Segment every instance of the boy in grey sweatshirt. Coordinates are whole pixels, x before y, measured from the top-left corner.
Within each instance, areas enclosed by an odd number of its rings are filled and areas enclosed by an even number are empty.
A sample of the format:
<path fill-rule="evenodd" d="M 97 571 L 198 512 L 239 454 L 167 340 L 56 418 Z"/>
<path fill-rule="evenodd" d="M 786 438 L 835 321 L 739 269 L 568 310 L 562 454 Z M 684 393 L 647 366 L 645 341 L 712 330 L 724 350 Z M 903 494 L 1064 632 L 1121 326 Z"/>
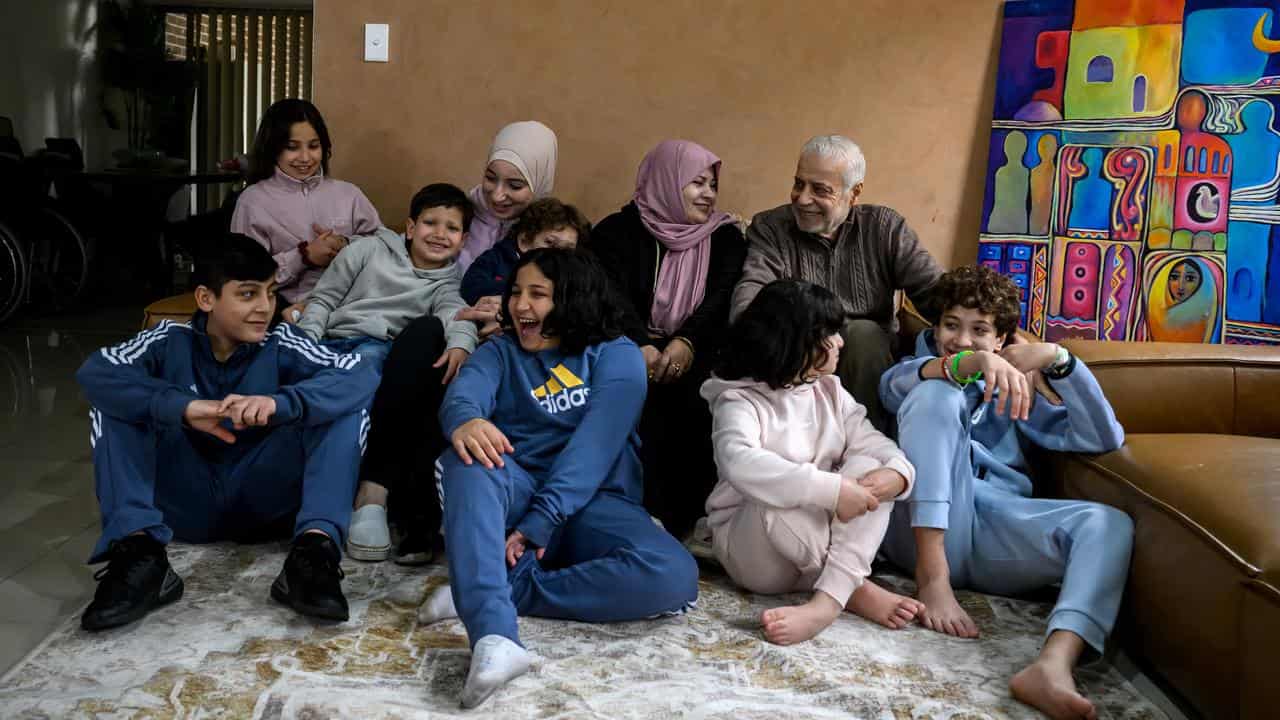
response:
<path fill-rule="evenodd" d="M 459 294 L 460 280 L 456 259 L 465 240 L 474 209 L 465 194 L 454 185 L 442 183 L 426 186 L 413 197 L 404 236 L 382 226 L 374 234 L 353 242 L 335 258 L 316 285 L 297 325 L 311 337 L 342 353 L 358 353 L 380 365 L 387 355 L 392 340 L 412 321 L 428 313 L 437 317 L 444 326 L 447 343 L 441 360 L 448 364 L 445 377 L 447 383 L 477 345 L 477 332 L 474 323 L 453 319 L 466 305 Z"/>

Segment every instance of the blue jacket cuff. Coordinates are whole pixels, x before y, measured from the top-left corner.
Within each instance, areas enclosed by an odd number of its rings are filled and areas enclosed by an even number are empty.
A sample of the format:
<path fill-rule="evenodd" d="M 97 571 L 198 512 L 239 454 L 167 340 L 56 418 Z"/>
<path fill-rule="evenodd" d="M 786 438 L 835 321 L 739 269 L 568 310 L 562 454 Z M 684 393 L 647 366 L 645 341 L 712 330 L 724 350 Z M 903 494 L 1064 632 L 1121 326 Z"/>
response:
<path fill-rule="evenodd" d="M 268 423 L 269 426 L 275 426 L 287 424 L 295 422 L 300 419 L 300 413 L 298 405 L 290 395 L 282 393 L 269 395 L 276 402 L 276 409 Z"/>
<path fill-rule="evenodd" d="M 193 401 L 200 398 L 175 387 L 161 391 L 154 396 L 152 402 L 152 417 L 158 424 L 175 425 L 182 425 L 186 407 Z"/>
<path fill-rule="evenodd" d="M 535 546 L 545 548 L 549 544 L 551 536 L 555 529 L 556 525 L 551 518 L 539 510 L 532 509 L 520 520 L 515 529 L 519 531 Z"/>

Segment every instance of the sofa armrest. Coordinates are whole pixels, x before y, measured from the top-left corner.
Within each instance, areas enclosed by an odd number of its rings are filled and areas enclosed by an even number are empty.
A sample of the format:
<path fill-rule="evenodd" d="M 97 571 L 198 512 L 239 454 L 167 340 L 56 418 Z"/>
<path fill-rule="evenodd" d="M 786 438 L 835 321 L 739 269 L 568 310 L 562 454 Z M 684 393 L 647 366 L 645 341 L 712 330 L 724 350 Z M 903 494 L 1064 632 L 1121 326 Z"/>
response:
<path fill-rule="evenodd" d="M 1280 438 L 1280 347 L 1150 342 L 1111 342 L 1070 339 L 1062 343 L 1089 366 L 1101 385 L 1127 433 L 1211 433 Z"/>

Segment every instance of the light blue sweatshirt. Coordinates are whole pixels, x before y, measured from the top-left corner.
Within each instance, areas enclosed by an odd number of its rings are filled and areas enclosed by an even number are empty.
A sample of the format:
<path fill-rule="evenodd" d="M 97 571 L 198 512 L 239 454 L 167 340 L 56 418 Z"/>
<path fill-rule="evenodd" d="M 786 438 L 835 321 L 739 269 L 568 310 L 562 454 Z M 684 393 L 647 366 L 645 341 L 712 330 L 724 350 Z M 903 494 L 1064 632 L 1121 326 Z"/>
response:
<path fill-rule="evenodd" d="M 1062 405 L 1055 405 L 1036 395 L 1027 421 L 1011 421 L 1007 414 L 996 414 L 996 399 L 984 404 L 985 383 L 980 380 L 964 388 L 971 414 L 971 440 L 973 464 L 977 475 L 1010 492 L 1029 497 L 1032 493 L 1029 465 L 1024 452 L 1026 442 L 1048 450 L 1101 453 L 1116 449 L 1124 444 L 1124 432 L 1097 381 L 1084 363 L 1073 356 L 1071 366 L 1065 378 L 1047 380 L 1063 401 Z M 938 357 L 932 329 L 925 329 L 917 337 L 914 357 L 906 358 L 885 372 L 880 381 L 879 393 L 886 410 L 896 414 L 909 393 L 922 382 L 950 382 L 937 379 L 922 379 L 920 373 L 925 363 Z"/>

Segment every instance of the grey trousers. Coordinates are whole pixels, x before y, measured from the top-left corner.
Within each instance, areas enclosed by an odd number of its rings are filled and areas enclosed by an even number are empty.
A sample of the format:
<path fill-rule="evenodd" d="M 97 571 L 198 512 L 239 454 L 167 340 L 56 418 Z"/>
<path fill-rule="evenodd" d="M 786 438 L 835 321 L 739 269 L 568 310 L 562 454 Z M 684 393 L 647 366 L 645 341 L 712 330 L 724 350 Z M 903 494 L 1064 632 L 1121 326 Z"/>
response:
<path fill-rule="evenodd" d="M 841 334 L 845 344 L 836 370 L 842 385 L 867 411 L 867 417 L 877 430 L 893 438 L 893 418 L 884 409 L 879 398 L 878 389 L 880 378 L 893 363 L 893 337 L 875 321 L 864 319 L 847 320 Z"/>

